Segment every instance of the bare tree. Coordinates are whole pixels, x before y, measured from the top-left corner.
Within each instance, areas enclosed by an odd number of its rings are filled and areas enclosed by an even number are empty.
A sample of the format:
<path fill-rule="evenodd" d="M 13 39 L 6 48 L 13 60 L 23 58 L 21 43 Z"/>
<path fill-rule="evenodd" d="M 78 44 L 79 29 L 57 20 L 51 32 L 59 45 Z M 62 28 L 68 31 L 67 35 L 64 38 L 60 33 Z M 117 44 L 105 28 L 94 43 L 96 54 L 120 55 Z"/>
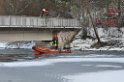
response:
<path fill-rule="evenodd" d="M 10 14 L 11 14 L 14 15 L 12 14 L 16 15 L 20 14 L 25 11 L 26 7 L 27 9 L 31 3 L 32 0 L 5 0 L 6 6 L 5 8 L 7 13 Z"/>
<path fill-rule="evenodd" d="M 0 0 L 0 15 L 4 15 L 6 13 L 4 7 L 5 9 L 5 0 Z"/>
<path fill-rule="evenodd" d="M 91 24 L 93 28 L 97 39 L 99 44 L 101 44 L 101 41 L 98 34 L 95 26 L 95 22 L 92 15 L 90 14 L 94 11 L 96 10 L 92 10 L 93 5 L 92 7 L 93 4 L 91 3 L 94 1 L 88 0 L 77 0 L 79 1 L 75 0 L 77 1 L 76 5 L 74 1 L 74 3 L 73 7 L 74 6 L 78 9 L 76 10 L 77 12 L 75 18 L 77 15 L 77 17 L 80 22 L 82 26 L 83 32 L 84 37 L 86 38 L 87 36 L 86 32 L 87 34 L 86 30 L 87 32 L 87 27 Z"/>
<path fill-rule="evenodd" d="M 94 23 L 96 21 L 94 21 L 90 11 L 91 11 L 91 6 L 92 8 L 91 4 L 92 5 L 90 2 L 90 0 L 87 1 L 87 7 L 86 5 L 87 11 L 88 12 L 91 22 L 93 28 L 97 39 L 99 44 L 101 45 L 101 40 L 100 39 L 97 31 Z"/>

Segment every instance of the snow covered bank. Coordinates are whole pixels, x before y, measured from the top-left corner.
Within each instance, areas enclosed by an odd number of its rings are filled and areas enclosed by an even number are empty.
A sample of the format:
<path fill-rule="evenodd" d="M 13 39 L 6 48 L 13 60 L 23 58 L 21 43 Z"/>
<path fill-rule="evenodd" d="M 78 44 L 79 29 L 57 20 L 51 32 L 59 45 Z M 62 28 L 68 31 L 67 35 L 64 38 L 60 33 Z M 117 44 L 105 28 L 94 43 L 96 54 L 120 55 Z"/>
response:
<path fill-rule="evenodd" d="M 107 43 L 110 45 L 102 47 L 98 49 L 94 48 L 91 48 L 91 44 L 92 45 L 98 41 L 96 39 L 92 40 L 94 39 L 89 39 L 83 40 L 81 39 L 82 33 L 82 31 L 78 32 L 80 33 L 75 37 L 75 39 L 71 44 L 71 48 L 75 50 L 124 50 L 124 28 L 121 28 L 119 32 L 118 29 L 113 27 L 109 28 L 97 28 L 98 33 L 101 40 L 101 41 L 105 42 L 109 42 Z M 92 36 L 90 37 L 96 38 L 95 33 L 94 35 L 94 31 L 91 27 L 88 31 L 88 36 Z"/>
<path fill-rule="evenodd" d="M 124 50 L 124 28 L 121 28 L 119 32 L 118 29 L 114 27 L 110 27 L 108 28 L 97 28 L 98 33 L 101 40 L 101 41 L 105 42 L 109 42 L 107 43 L 110 45 L 102 47 L 98 49 L 94 48 L 91 48 L 91 44 L 92 45 L 97 42 L 96 35 L 95 37 L 94 30 L 92 28 L 88 28 L 88 36 L 90 36 L 94 38 L 95 39 L 89 39 L 89 38 L 85 40 L 82 40 L 81 38 L 83 33 L 82 32 L 82 31 L 79 32 L 71 44 L 72 51 L 73 50 Z M 27 41 L 23 42 L 10 44 L 12 42 L 0 42 L 0 48 L 32 48 L 33 45 L 35 45 L 35 41 Z M 71 37 L 70 33 L 66 32 L 68 33 L 59 33 L 61 34 L 65 37 L 62 38 L 65 39 L 60 42 L 64 43 L 60 45 L 64 45 L 65 42 L 63 41 Z"/>

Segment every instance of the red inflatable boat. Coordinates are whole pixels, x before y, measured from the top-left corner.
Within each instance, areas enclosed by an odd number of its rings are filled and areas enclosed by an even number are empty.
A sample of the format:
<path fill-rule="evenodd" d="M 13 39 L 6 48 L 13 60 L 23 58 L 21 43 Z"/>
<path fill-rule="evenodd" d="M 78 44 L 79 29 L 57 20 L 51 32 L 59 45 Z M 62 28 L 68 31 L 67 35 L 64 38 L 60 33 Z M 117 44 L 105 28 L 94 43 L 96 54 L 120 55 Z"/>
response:
<path fill-rule="evenodd" d="M 33 49 L 35 54 L 35 58 L 37 58 L 41 56 L 46 54 L 49 55 L 53 55 L 62 54 L 71 53 L 71 51 L 69 50 L 60 51 L 52 49 L 46 48 L 33 47 L 31 48 Z"/>

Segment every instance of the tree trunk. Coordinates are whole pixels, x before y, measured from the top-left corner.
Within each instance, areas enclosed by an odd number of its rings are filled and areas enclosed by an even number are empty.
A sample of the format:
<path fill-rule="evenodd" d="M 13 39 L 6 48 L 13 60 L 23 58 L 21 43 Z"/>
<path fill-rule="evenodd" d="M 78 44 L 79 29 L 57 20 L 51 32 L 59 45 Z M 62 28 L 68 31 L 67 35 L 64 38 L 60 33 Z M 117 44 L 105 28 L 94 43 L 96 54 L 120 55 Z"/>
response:
<path fill-rule="evenodd" d="M 121 24 L 121 2 L 122 1 L 118 0 L 118 18 L 117 19 L 118 23 L 117 24 L 118 30 L 120 30 Z"/>
<path fill-rule="evenodd" d="M 90 12 L 88 9 L 88 12 L 91 22 L 92 25 L 97 39 L 99 44 L 101 44 L 101 41 L 98 34 L 95 26 Z"/>
<path fill-rule="evenodd" d="M 83 34 L 82 38 L 85 39 L 87 38 L 87 27 L 82 27 L 82 34 Z"/>

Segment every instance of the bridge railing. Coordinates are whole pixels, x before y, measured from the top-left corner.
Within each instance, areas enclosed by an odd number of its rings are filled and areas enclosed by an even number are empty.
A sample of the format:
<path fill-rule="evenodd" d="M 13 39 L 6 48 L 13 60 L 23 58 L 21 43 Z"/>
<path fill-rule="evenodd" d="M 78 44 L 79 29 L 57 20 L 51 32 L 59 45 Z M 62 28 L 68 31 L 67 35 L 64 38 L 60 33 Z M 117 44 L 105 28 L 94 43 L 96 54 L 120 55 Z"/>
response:
<path fill-rule="evenodd" d="M 53 27 L 63 27 L 61 28 L 66 27 L 80 27 L 80 26 L 79 22 L 75 19 L 70 19 L 56 18 L 48 18 L 34 17 L 19 16 L 0 16 L 0 27 L 30 27 L 37 28 L 38 26 L 38 28 Z"/>

